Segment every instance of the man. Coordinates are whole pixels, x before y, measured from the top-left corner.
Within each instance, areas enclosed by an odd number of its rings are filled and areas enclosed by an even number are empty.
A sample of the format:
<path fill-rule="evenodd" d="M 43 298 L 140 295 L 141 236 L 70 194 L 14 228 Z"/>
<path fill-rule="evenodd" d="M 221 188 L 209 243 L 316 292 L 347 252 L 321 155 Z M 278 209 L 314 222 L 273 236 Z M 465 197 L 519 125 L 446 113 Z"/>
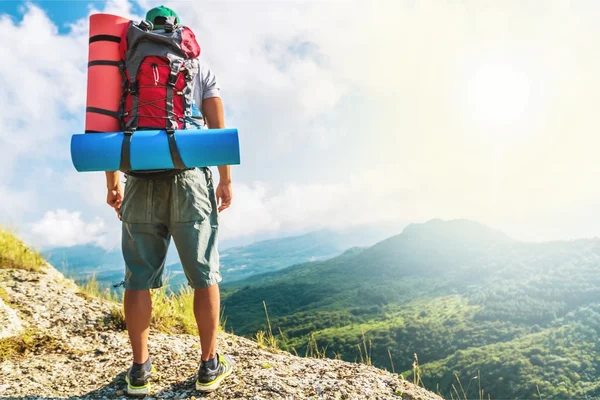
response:
<path fill-rule="evenodd" d="M 148 393 L 150 379 L 153 369 L 147 346 L 152 308 L 150 290 L 162 286 L 162 275 L 168 247 L 172 236 L 178 251 L 188 282 L 194 289 L 194 311 L 201 343 L 201 359 L 197 377 L 196 388 L 201 391 L 214 391 L 223 379 L 231 373 L 233 365 L 229 357 L 216 353 L 216 342 L 220 311 L 220 294 L 218 284 L 221 280 L 217 246 L 218 214 L 230 206 L 232 199 L 230 166 L 218 166 L 220 180 L 215 192 L 210 168 L 196 168 L 184 170 L 146 171 L 128 172 L 124 195 L 121 185 L 118 171 L 106 172 L 108 194 L 106 202 L 116 210 L 122 222 L 122 249 L 126 266 L 124 306 L 127 328 L 133 352 L 133 364 L 126 376 L 128 393 L 142 395 Z M 214 74 L 200 63 L 200 69 L 194 83 L 194 100 L 201 110 L 209 128 L 224 128 L 224 114 L 219 88 Z M 163 29 L 167 18 L 179 20 L 178 14 L 161 5 L 149 11 L 145 19 L 152 22 L 155 29 Z"/>

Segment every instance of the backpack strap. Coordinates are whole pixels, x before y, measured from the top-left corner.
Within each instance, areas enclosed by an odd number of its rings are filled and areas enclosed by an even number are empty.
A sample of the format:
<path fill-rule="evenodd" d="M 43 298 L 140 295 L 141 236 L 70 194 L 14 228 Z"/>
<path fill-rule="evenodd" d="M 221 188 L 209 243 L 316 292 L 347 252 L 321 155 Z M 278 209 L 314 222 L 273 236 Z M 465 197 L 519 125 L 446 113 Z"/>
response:
<path fill-rule="evenodd" d="M 183 60 L 171 61 L 171 71 L 168 79 L 167 90 L 166 108 L 167 114 L 166 128 L 169 144 L 169 148 L 173 164 L 175 169 L 187 169 L 181 157 L 176 141 L 174 132 L 178 129 L 178 122 L 175 118 L 173 108 L 173 97 L 176 92 L 175 86 L 178 75 L 183 65 Z"/>
<path fill-rule="evenodd" d="M 177 169 L 185 169 L 187 168 L 181 157 L 179 150 L 177 146 L 175 135 L 173 131 L 167 131 L 167 135 L 169 144 L 169 148 L 174 168 Z"/>
<path fill-rule="evenodd" d="M 139 120 L 138 115 L 138 104 L 139 96 L 137 88 L 137 82 L 133 76 L 132 80 L 127 89 L 127 91 L 131 96 L 132 102 L 131 111 L 125 111 L 125 113 L 130 113 L 129 115 L 130 119 L 125 126 L 124 131 L 133 132 L 137 129 Z"/>
<path fill-rule="evenodd" d="M 131 137 L 134 132 L 124 132 L 124 136 L 121 149 L 121 156 L 120 165 L 119 169 L 124 172 L 128 172 L 131 171 L 130 151 L 131 145 Z"/>
<path fill-rule="evenodd" d="M 119 170 L 125 173 L 131 171 L 130 149 L 131 147 L 131 137 L 136 128 L 131 126 L 135 119 L 130 119 L 129 123 L 125 126 L 123 126 L 123 117 L 126 112 L 125 105 L 127 95 L 131 89 L 132 85 L 129 84 L 125 70 L 126 68 L 125 63 L 122 59 L 118 67 L 123 77 L 122 84 L 123 91 L 119 111 L 121 121 L 124 135 L 121 147 L 121 154 Z M 137 99 L 134 95 L 134 100 L 137 104 Z"/>

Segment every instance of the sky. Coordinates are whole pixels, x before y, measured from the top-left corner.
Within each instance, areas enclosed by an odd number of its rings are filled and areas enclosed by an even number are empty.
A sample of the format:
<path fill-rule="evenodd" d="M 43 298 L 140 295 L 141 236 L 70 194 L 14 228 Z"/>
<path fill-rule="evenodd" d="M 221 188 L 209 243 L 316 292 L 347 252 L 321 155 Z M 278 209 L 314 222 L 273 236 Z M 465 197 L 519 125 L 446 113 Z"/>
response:
<path fill-rule="evenodd" d="M 499 229 L 515 239 L 530 241 L 563 240 L 600 236 L 600 217 L 598 107 L 600 103 L 600 23 L 600 3 L 593 1 L 486 1 L 482 0 L 412 1 L 219 1 L 103 1 L 0 1 L 0 31 L 0 46 L 6 53 L 0 75 L 0 224 L 14 229 L 29 242 L 39 247 L 94 243 L 111 249 L 120 244 L 120 223 L 106 201 L 104 173 L 77 173 L 70 162 L 70 136 L 84 131 L 88 22 L 91 13 L 105 12 L 139 20 L 148 8 L 162 3 L 178 11 L 184 24 L 193 29 L 202 48 L 201 60 L 217 74 L 226 111 L 226 126 L 239 128 L 242 164 L 232 167 L 234 197 L 232 207 L 221 214 L 221 239 L 228 240 L 294 234 L 322 228 L 342 229 L 381 224 L 419 222 L 435 218 L 476 220 Z"/>

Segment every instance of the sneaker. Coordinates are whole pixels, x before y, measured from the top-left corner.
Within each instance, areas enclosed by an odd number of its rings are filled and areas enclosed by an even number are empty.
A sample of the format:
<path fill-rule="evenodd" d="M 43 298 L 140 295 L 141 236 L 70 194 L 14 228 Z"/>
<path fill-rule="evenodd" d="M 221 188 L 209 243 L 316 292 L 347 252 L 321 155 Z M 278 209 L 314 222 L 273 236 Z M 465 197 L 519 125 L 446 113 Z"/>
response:
<path fill-rule="evenodd" d="M 207 362 L 203 361 L 199 367 L 196 384 L 196 390 L 204 392 L 210 392 L 215 390 L 219 387 L 222 380 L 232 373 L 234 364 L 232 359 L 228 356 L 217 354 L 216 358 L 217 362 L 217 366 L 214 369 L 210 368 Z"/>
<path fill-rule="evenodd" d="M 149 394 L 150 384 L 150 379 L 152 374 L 155 370 L 149 358 L 144 364 L 133 364 L 127 372 L 125 379 L 127 383 L 127 393 L 131 395 L 141 396 Z"/>

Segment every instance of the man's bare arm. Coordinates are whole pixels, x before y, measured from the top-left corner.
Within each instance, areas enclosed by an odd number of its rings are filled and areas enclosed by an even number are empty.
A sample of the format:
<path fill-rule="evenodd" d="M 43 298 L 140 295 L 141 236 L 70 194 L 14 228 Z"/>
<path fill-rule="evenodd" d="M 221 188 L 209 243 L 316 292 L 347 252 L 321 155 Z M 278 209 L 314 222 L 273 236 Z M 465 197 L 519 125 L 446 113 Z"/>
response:
<path fill-rule="evenodd" d="M 107 188 L 109 190 L 115 190 L 120 184 L 120 180 L 119 182 L 120 176 L 119 171 L 107 171 L 105 172 L 106 176 Z"/>
<path fill-rule="evenodd" d="M 202 103 L 202 112 L 210 129 L 225 129 L 223 104 L 219 97 L 205 98 Z M 232 201 L 232 193 L 230 169 L 229 165 L 218 166 L 220 181 L 216 190 L 216 195 L 218 203 L 218 211 L 220 212 L 229 207 Z"/>
<path fill-rule="evenodd" d="M 203 115 L 206 119 L 209 128 L 214 129 L 221 129 L 225 128 L 224 117 L 224 108 L 220 97 L 213 97 L 202 100 L 202 111 Z M 230 166 L 225 164 L 224 166 L 218 166 L 221 183 L 231 183 Z"/>

